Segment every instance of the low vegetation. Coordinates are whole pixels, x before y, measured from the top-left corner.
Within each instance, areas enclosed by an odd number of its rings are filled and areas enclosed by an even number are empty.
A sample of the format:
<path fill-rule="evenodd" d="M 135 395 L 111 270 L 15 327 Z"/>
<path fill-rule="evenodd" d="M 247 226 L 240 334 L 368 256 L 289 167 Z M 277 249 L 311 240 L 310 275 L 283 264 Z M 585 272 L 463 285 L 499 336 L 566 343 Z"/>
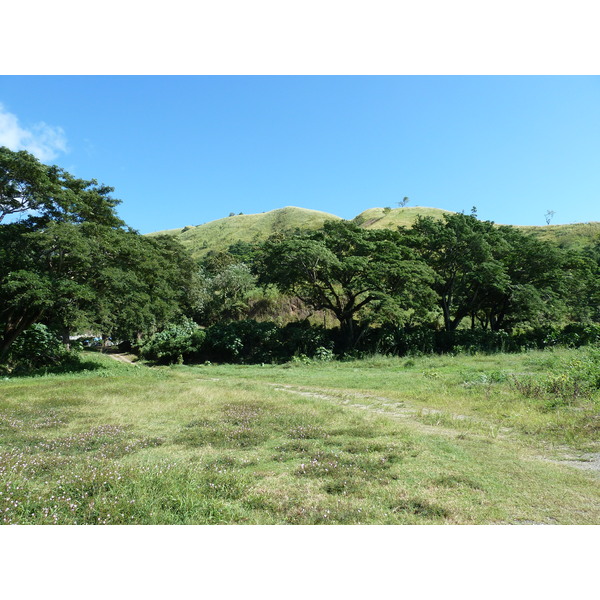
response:
<path fill-rule="evenodd" d="M 94 369 L 72 374 L 6 378 L 0 382 L 0 518 L 4 523 L 61 524 L 273 524 L 294 523 L 383 524 L 600 523 L 600 494 L 597 475 L 557 461 L 582 459 L 596 451 L 600 418 L 597 384 L 599 353 L 586 350 L 559 350 L 512 355 L 401 358 L 377 357 L 355 361 L 294 361 L 285 365 L 247 366 L 217 365 L 156 367 L 121 363 L 99 353 L 87 353 L 85 360 Z M 563 376 L 582 383 L 579 392 L 569 385 L 556 387 L 555 380 Z"/>

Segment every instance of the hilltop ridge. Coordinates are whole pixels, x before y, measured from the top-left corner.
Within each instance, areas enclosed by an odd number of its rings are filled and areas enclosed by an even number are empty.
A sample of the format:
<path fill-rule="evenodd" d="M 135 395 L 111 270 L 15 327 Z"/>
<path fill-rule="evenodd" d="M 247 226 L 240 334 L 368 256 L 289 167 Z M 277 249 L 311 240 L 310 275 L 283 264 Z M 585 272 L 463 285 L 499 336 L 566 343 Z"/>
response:
<path fill-rule="evenodd" d="M 156 232 L 148 235 L 175 235 L 186 246 L 190 249 L 194 257 L 199 258 L 211 250 L 224 250 L 234 243 L 240 241 L 250 243 L 264 240 L 274 233 L 290 231 L 297 229 L 319 229 L 328 220 L 342 220 L 337 216 L 326 212 L 290 206 L 262 213 L 233 215 L 195 226 L 187 226 L 180 229 L 175 229 Z"/>
<path fill-rule="evenodd" d="M 201 258 L 210 251 L 226 250 L 229 246 L 239 241 L 248 243 L 261 242 L 276 233 L 283 233 L 298 229 L 315 230 L 321 228 L 327 220 L 343 220 L 339 216 L 321 211 L 291 206 L 260 213 L 232 215 L 206 223 L 150 233 L 149 236 L 164 235 L 176 236 L 191 252 L 195 258 Z M 385 228 L 394 229 L 399 226 L 410 227 L 419 216 L 428 216 L 441 219 L 444 214 L 452 214 L 451 211 L 429 207 L 414 206 L 394 208 L 375 207 L 366 210 L 350 220 L 363 228 L 381 229 Z M 536 226 L 515 226 L 520 229 L 539 238 L 552 241 L 564 247 L 581 248 L 588 246 L 600 239 L 600 221 L 576 224 Z"/>

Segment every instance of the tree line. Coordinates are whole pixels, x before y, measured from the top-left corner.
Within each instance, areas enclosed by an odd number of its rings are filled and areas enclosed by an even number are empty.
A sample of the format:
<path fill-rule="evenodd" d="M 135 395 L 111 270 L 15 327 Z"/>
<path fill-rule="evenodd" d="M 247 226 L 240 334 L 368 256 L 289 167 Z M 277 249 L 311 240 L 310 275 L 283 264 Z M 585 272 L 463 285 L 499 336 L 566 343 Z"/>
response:
<path fill-rule="evenodd" d="M 94 180 L 78 179 L 59 167 L 44 165 L 26 151 L 14 152 L 3 146 L 0 150 L 0 363 L 5 362 L 16 339 L 34 323 L 44 323 L 58 333 L 67 344 L 72 332 L 91 331 L 121 339 L 139 339 L 185 314 L 192 293 L 195 264 L 179 243 L 166 237 L 148 238 L 129 228 L 115 213 L 120 201 L 111 196 L 113 189 Z"/>
<path fill-rule="evenodd" d="M 35 323 L 46 325 L 68 344 L 72 332 L 92 331 L 127 343 L 157 358 L 159 351 L 152 344 L 167 348 L 174 338 L 183 349 L 177 356 L 230 356 L 217 350 L 237 330 L 269 337 L 268 327 L 255 323 L 275 320 L 278 343 L 288 354 L 308 347 L 346 353 L 369 347 L 366 341 L 393 330 L 407 339 L 418 330 L 439 337 L 485 331 L 499 338 L 572 325 L 596 327 L 600 322 L 600 242 L 584 251 L 568 250 L 525 234 L 517 228 L 479 220 L 474 210 L 471 214 L 445 214 L 441 220 L 420 216 L 411 228 L 369 230 L 347 221 L 328 222 L 318 231 L 297 231 L 278 234 L 259 244 L 236 243 L 225 252 L 211 252 L 198 265 L 179 242 L 168 236 L 146 237 L 131 229 L 117 215 L 113 189 L 96 181 L 78 179 L 58 167 L 44 165 L 26 151 L 14 152 L 2 147 L 0 155 L 0 363 L 8 362 L 14 342 Z M 287 325 L 304 320 L 304 329 Z M 321 345 L 307 344 L 305 337 L 318 340 Z M 297 349 L 290 341 L 297 338 Z"/>
<path fill-rule="evenodd" d="M 245 266 L 248 283 L 253 274 L 258 285 L 275 287 L 280 293 L 295 296 L 314 309 L 331 311 L 351 344 L 361 328 L 393 323 L 408 326 L 424 325 L 450 332 L 465 328 L 510 332 L 537 327 L 600 322 L 600 242 L 583 252 L 564 249 L 553 243 L 537 239 L 510 226 L 498 226 L 488 221 L 481 221 L 473 214 L 445 214 L 442 219 L 419 217 L 412 227 L 387 230 L 364 229 L 347 221 L 327 222 L 321 230 L 312 232 L 302 231 L 273 237 L 262 244 L 232 246 L 228 252 L 207 257 L 204 262 L 208 269 L 223 274 Z"/>

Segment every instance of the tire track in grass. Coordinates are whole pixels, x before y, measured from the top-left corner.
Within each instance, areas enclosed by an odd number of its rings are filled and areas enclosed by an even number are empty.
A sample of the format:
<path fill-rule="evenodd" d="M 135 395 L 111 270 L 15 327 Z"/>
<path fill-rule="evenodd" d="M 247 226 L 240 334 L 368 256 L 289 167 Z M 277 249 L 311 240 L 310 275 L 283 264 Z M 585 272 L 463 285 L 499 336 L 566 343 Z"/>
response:
<path fill-rule="evenodd" d="M 441 410 L 424 407 L 418 408 L 407 405 L 406 401 L 398 401 L 387 397 L 336 389 L 323 389 L 289 384 L 265 382 L 253 380 L 255 384 L 268 386 L 275 390 L 310 398 L 326 400 L 341 405 L 402 420 L 414 428 L 424 433 L 436 435 L 442 435 L 455 438 L 467 435 L 487 440 L 488 436 L 481 432 L 453 429 L 437 424 L 432 425 L 423 423 L 417 420 L 419 416 L 436 415 L 447 417 L 457 422 L 467 423 L 471 422 L 484 428 L 489 427 L 493 437 L 497 439 L 511 439 L 513 430 L 507 427 L 497 427 L 494 431 L 494 426 L 487 422 L 467 415 L 447 413 Z M 554 449 L 561 452 L 561 459 L 554 459 L 547 456 L 537 455 L 527 458 L 576 468 L 600 477 L 600 453 L 578 453 L 567 447 L 563 447 Z M 361 403 L 361 399 L 377 401 L 382 408 L 372 405 Z M 220 378 L 197 378 L 201 381 L 220 381 Z"/>
<path fill-rule="evenodd" d="M 454 437 L 458 436 L 457 431 L 440 425 L 429 425 L 415 421 L 414 417 L 419 415 L 445 415 L 456 421 L 468 421 L 485 426 L 485 422 L 466 415 L 445 413 L 437 409 L 423 408 L 419 409 L 410 407 L 403 401 L 398 402 L 386 397 L 369 395 L 362 393 L 354 393 L 343 390 L 335 390 L 333 394 L 323 390 L 287 384 L 267 384 L 277 390 L 313 398 L 319 398 L 371 412 L 409 421 L 412 426 L 423 432 Z M 543 456 L 536 456 L 537 459 L 590 472 L 600 477 L 600 452 L 574 454 L 572 450 L 564 446 L 562 459 L 553 459 Z M 379 401 L 385 409 L 379 409 L 371 405 L 360 403 L 352 400 L 361 398 Z M 505 438 L 510 438 L 511 428 L 499 427 L 494 437 Z M 478 433 L 470 432 L 468 434 L 478 437 Z"/>
<path fill-rule="evenodd" d="M 348 406 L 373 413 L 409 421 L 412 426 L 423 432 L 456 436 L 457 431 L 440 425 L 429 425 L 413 420 L 416 415 L 448 415 L 442 411 L 425 407 L 420 409 L 409 407 L 405 401 L 395 401 L 387 397 L 377 396 L 357 392 L 353 393 L 346 390 L 323 390 L 301 386 L 294 386 L 287 384 L 266 384 L 271 386 L 276 390 L 303 396 L 331 401 L 344 406 Z M 457 415 L 453 414 L 449 417 L 458 421 L 468 421 L 477 422 L 473 418 L 466 415 Z M 370 399 L 378 401 L 380 406 L 386 408 L 378 408 L 372 405 L 359 403 L 361 399 L 365 400 Z M 333 391 L 334 393 L 327 393 Z"/>
<path fill-rule="evenodd" d="M 109 356 L 115 360 L 119 362 L 125 363 L 128 364 L 135 364 L 134 361 L 129 358 L 126 354 L 109 353 L 104 355 Z"/>

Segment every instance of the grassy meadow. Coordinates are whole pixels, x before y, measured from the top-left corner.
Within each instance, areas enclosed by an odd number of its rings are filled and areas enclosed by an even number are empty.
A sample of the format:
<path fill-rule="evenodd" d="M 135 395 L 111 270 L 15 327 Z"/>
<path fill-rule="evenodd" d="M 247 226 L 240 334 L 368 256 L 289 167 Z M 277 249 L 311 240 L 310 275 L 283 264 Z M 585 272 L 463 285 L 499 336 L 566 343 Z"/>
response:
<path fill-rule="evenodd" d="M 600 524 L 600 479 L 597 471 L 576 468 L 599 451 L 600 405 L 597 390 L 585 389 L 574 374 L 584 374 L 596 356 L 591 349 L 489 355 L 398 358 L 381 357 L 343 362 L 296 361 L 282 365 L 213 365 L 157 367 L 119 362 L 110 356 L 86 353 L 87 369 L 77 373 L 0 379 L 0 523 L 35 524 Z"/>

